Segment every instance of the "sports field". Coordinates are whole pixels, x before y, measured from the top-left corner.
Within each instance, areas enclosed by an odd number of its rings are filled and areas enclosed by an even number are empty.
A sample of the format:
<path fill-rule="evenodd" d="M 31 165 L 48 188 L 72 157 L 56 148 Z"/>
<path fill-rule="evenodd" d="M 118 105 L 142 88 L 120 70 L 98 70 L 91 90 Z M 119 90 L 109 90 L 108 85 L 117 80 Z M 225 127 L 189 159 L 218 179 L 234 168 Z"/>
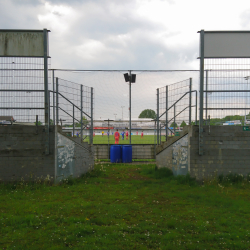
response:
<path fill-rule="evenodd" d="M 142 139 L 140 135 L 132 135 L 131 139 L 131 143 L 134 144 L 154 144 L 155 142 L 155 136 L 153 135 L 144 135 Z M 106 135 L 103 136 L 99 135 L 95 135 L 93 138 L 93 144 L 108 144 L 108 140 L 109 140 L 109 144 L 115 144 L 115 141 L 114 136 L 110 135 L 108 139 L 108 136 Z M 121 136 L 118 144 L 129 144 L 129 137 L 127 141 L 125 136 L 124 140 L 123 141 Z M 163 135 L 162 137 L 162 141 L 165 141 L 165 137 Z M 87 138 L 83 141 L 88 141 L 88 138 Z"/>

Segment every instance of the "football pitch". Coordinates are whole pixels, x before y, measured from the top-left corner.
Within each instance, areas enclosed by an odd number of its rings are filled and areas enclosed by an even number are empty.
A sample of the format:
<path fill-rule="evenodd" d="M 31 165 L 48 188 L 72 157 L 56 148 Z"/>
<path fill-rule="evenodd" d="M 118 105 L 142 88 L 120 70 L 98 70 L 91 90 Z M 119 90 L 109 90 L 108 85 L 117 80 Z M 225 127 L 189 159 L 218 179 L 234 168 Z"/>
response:
<path fill-rule="evenodd" d="M 131 138 L 131 143 L 134 144 L 155 144 L 156 140 L 155 136 L 153 135 L 144 135 L 142 139 L 140 135 L 132 135 Z M 109 141 L 109 144 L 115 144 L 115 141 L 114 136 L 110 135 L 109 138 L 107 135 L 101 136 L 103 135 L 95 135 L 93 138 L 93 144 L 108 144 Z M 129 144 L 129 137 L 127 141 L 126 138 L 125 136 L 123 141 L 121 136 L 118 144 Z M 165 137 L 163 136 L 161 137 L 162 141 L 165 141 Z M 88 137 L 83 141 L 88 142 Z"/>

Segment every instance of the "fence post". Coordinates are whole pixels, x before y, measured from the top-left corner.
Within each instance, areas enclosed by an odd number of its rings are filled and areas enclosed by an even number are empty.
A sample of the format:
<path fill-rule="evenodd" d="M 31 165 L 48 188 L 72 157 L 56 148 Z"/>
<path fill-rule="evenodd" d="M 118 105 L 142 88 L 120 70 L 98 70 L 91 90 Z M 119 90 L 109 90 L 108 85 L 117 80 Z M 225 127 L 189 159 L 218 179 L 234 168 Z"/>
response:
<path fill-rule="evenodd" d="M 160 125 L 160 131 L 159 135 L 160 133 L 159 140 L 160 145 L 161 143 L 161 129 L 162 127 Z"/>
<path fill-rule="evenodd" d="M 80 85 L 80 89 L 81 97 L 80 96 L 81 103 L 81 107 L 80 118 L 81 128 L 80 135 L 81 141 L 82 143 L 83 137 L 83 122 L 82 118 L 83 106 L 83 85 Z"/>
<path fill-rule="evenodd" d="M 58 94 L 59 90 L 58 77 L 56 77 L 56 125 L 60 124 L 59 123 L 59 95 Z"/>
<path fill-rule="evenodd" d="M 49 106 L 48 111 L 48 129 L 50 125 L 50 93 L 52 92 L 48 92 L 48 108 Z"/>
<path fill-rule="evenodd" d="M 188 79 L 190 80 L 189 89 L 189 125 L 191 125 L 191 117 L 192 113 L 191 115 L 192 109 L 192 78 Z"/>
<path fill-rule="evenodd" d="M 156 120 L 154 120 L 154 157 L 156 160 Z"/>
<path fill-rule="evenodd" d="M 166 140 L 167 142 L 168 134 L 168 86 L 166 86 Z"/>
<path fill-rule="evenodd" d="M 74 123 L 75 119 L 74 110 L 74 104 L 73 107 L 73 136 L 74 138 L 75 130 L 75 121 Z"/>
<path fill-rule="evenodd" d="M 131 79 L 132 81 L 131 76 L 132 78 L 131 73 L 131 69 L 129 72 L 130 77 L 129 78 L 129 139 L 131 145 Z"/>
<path fill-rule="evenodd" d="M 157 117 L 156 115 L 157 123 L 157 145 L 159 145 L 159 88 L 157 88 Z"/>
<path fill-rule="evenodd" d="M 176 125 L 175 121 L 176 107 L 174 103 L 174 136 L 175 134 L 175 125 Z"/>
<path fill-rule="evenodd" d="M 197 91 L 195 91 L 196 95 L 196 108 L 195 121 L 195 125 L 197 125 L 197 108 L 198 110 L 197 103 L 198 105 L 197 100 Z"/>
<path fill-rule="evenodd" d="M 203 111 L 204 93 L 204 30 L 201 30 L 200 33 L 200 104 L 199 123 L 199 155 L 203 155 Z"/>
<path fill-rule="evenodd" d="M 207 103 L 208 99 L 208 94 L 207 89 L 208 91 L 208 70 L 206 70 L 206 112 L 205 110 L 206 114 L 206 126 L 207 124 L 207 119 L 208 121 L 207 117 L 208 119 L 207 114 L 207 109 L 208 101 Z"/>
<path fill-rule="evenodd" d="M 52 77 L 53 91 L 53 125 L 57 124 L 56 123 L 55 118 L 55 88 L 54 73 L 54 68 L 52 71 Z"/>
<path fill-rule="evenodd" d="M 90 144 L 93 145 L 93 87 L 91 87 L 91 120 L 90 135 Z M 109 125 L 108 126 L 109 128 Z M 108 130 L 109 132 L 109 129 Z"/>
<path fill-rule="evenodd" d="M 48 155 L 49 153 L 49 109 L 50 109 L 49 105 L 48 86 L 48 54 L 47 56 L 48 50 L 47 42 L 48 40 L 48 33 L 47 29 L 43 29 L 44 44 L 44 113 L 45 131 L 46 136 L 45 145 L 45 155 Z"/>

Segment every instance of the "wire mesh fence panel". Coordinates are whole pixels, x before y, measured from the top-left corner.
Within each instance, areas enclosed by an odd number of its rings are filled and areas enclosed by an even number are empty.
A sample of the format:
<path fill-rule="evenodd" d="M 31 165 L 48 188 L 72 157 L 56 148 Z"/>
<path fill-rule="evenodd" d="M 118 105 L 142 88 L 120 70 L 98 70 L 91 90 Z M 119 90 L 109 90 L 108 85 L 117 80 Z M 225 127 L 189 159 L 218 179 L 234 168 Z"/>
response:
<path fill-rule="evenodd" d="M 129 82 L 125 82 L 124 75 L 130 71 L 91 71 L 81 70 L 77 71 L 67 70 L 55 70 L 55 76 L 65 80 L 75 82 L 95 88 L 94 120 L 117 120 L 115 121 L 129 120 L 129 111 L 130 87 Z M 193 85 L 196 89 L 198 85 L 198 71 L 131 71 L 132 74 L 136 74 L 136 82 L 131 84 L 131 116 L 132 120 L 131 125 L 131 143 L 137 143 L 137 129 L 139 136 L 143 130 L 144 132 L 144 137 L 142 143 L 154 143 L 154 128 L 155 124 L 151 120 L 155 119 L 156 109 L 156 94 L 155 89 L 171 83 L 180 81 L 183 79 L 193 78 Z M 148 118 L 151 124 L 142 123 L 146 126 L 140 129 L 138 129 L 132 121 L 140 119 L 139 117 Z M 148 110 L 153 110 L 153 116 L 143 116 L 143 111 Z M 145 132 L 148 127 L 150 127 L 150 132 Z M 123 132 L 122 128 L 119 132 Z M 129 129 L 129 122 L 128 127 L 124 127 Z"/>
<path fill-rule="evenodd" d="M 185 80 L 159 88 L 159 123 L 160 121 L 159 128 L 160 142 L 165 141 L 166 139 L 166 135 L 173 135 L 175 131 L 182 131 L 183 127 L 193 122 L 194 124 L 196 117 L 196 100 L 197 92 L 190 92 L 192 89 L 192 78 L 190 78 Z"/>
<path fill-rule="evenodd" d="M 190 80 L 188 79 L 183 81 L 169 85 L 168 88 L 168 102 L 169 108 L 170 108 L 168 112 L 170 127 L 174 127 L 178 128 L 181 127 L 189 122 L 189 109 L 188 111 L 189 103 L 189 95 L 187 94 L 189 91 Z M 186 94 L 181 100 L 180 98 L 185 94 Z"/>
<path fill-rule="evenodd" d="M 250 105 L 250 88 L 249 84 L 250 68 L 250 59 L 205 59 L 204 86 L 204 110 L 203 115 L 205 122 L 210 118 L 210 125 L 243 125 L 249 117 Z"/>
<path fill-rule="evenodd" d="M 12 116 L 18 122 L 22 122 L 35 123 L 37 114 L 41 125 L 44 123 L 44 62 L 42 58 L 33 58 L 11 57 L 0 57 L 0 85 L 1 83 L 0 92 L 0 116 Z M 51 79 L 49 73 L 49 87 L 51 87 Z M 49 61 L 49 67 L 50 65 L 50 59 Z"/>
<path fill-rule="evenodd" d="M 63 127 L 63 131 L 69 131 L 72 136 L 80 137 L 81 131 L 81 126 L 83 127 L 83 131 L 82 138 L 86 141 L 88 141 L 90 133 L 91 117 L 92 112 L 91 111 L 91 87 L 86 86 L 59 78 L 53 80 L 57 86 L 58 83 L 58 87 L 54 87 L 58 93 L 58 101 L 56 97 L 57 93 L 55 96 L 56 100 L 53 102 L 58 103 L 58 121 Z"/>

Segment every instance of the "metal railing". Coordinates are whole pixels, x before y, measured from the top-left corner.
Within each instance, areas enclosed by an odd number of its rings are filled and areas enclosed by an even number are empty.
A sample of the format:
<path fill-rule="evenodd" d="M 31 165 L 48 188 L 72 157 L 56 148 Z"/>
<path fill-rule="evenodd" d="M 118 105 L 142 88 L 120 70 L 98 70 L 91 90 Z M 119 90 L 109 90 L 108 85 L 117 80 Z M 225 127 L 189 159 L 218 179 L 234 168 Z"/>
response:
<path fill-rule="evenodd" d="M 161 142 L 162 128 L 166 127 L 165 128 L 165 140 L 167 140 L 169 130 L 171 134 L 175 134 L 176 127 L 177 123 L 177 117 L 180 124 L 181 120 L 186 123 L 191 124 L 193 117 L 197 125 L 197 91 L 192 89 L 192 78 L 189 79 L 172 85 L 172 91 L 175 92 L 174 94 L 169 91 L 169 86 L 164 87 L 160 88 L 165 91 L 165 95 L 160 95 L 160 89 L 157 90 L 157 116 L 156 120 L 157 126 L 157 139 L 156 139 L 158 146 Z M 195 93 L 195 105 L 192 104 L 192 93 Z M 173 129 L 169 128 L 169 123 L 173 121 Z M 192 116 L 192 108 L 195 108 L 195 117 Z M 160 119 L 165 115 L 165 120 Z M 160 109 L 160 103 L 163 103 L 162 107 Z M 179 91 L 176 94 L 176 88 Z M 184 112 L 188 109 L 188 113 Z M 174 97 L 170 99 L 169 96 Z M 160 124 L 161 120 L 163 122 Z M 180 126 L 181 128 L 181 123 Z"/>
<path fill-rule="evenodd" d="M 56 78 L 54 82 L 55 82 L 55 91 L 51 91 L 53 103 L 56 105 L 51 105 L 50 108 L 53 113 L 53 123 L 59 125 L 66 127 L 72 127 L 72 136 L 75 136 L 77 130 L 77 136 L 80 136 L 82 141 L 89 137 L 89 143 L 93 144 L 93 107 L 94 102 L 93 98 L 94 92 L 93 88 L 71 82 L 58 78 Z M 81 132 L 78 134 L 78 130 Z"/>

